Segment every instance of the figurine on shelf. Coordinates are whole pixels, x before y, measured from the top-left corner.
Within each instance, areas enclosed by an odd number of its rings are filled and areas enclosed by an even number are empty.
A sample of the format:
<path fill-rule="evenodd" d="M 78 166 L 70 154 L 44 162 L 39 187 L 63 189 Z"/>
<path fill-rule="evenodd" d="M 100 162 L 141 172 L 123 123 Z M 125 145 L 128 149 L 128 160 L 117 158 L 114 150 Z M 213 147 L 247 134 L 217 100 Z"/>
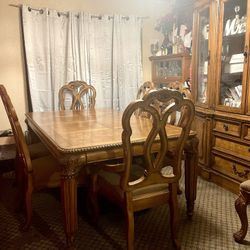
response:
<path fill-rule="evenodd" d="M 172 54 L 172 44 L 170 40 L 169 39 L 168 34 L 167 36 L 165 33 L 164 38 L 161 48 L 162 55 L 171 54 Z"/>
<path fill-rule="evenodd" d="M 152 43 L 151 46 L 151 51 L 152 55 L 154 55 L 155 56 L 159 50 L 159 42 L 157 41 L 156 43 Z"/>
<path fill-rule="evenodd" d="M 162 56 L 163 55 L 168 54 L 172 54 L 172 41 L 173 25 L 175 21 L 175 17 L 172 13 L 168 13 L 168 14 L 161 18 L 157 20 L 157 23 L 154 29 L 162 33 L 164 37 L 163 40 L 161 47 Z"/>

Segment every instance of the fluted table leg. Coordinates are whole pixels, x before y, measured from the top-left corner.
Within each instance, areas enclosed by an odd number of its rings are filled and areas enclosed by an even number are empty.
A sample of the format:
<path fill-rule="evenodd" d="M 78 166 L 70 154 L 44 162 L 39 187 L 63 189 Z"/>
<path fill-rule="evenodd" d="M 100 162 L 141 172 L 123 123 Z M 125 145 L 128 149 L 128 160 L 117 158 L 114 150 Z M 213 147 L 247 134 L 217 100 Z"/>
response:
<path fill-rule="evenodd" d="M 75 236 L 78 229 L 78 224 L 77 201 L 77 192 L 78 174 L 80 170 L 83 166 L 85 162 L 85 156 L 81 157 L 74 157 L 76 158 L 71 157 L 64 163 L 61 175 L 61 197 L 63 209 L 64 217 L 64 228 L 66 236 L 66 241 L 68 249 L 75 249 Z"/>

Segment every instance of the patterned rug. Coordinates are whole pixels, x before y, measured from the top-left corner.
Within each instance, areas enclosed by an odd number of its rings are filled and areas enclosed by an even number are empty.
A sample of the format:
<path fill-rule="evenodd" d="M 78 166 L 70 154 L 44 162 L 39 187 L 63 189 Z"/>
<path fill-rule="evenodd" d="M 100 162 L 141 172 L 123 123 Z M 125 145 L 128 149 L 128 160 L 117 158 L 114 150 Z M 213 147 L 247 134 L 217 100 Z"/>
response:
<path fill-rule="evenodd" d="M 184 194 L 179 196 L 179 204 L 181 217 L 180 222 L 179 239 L 183 249 L 216 249 L 220 250 L 241 249 L 250 249 L 250 229 L 243 246 L 234 242 L 233 233 L 240 228 L 240 222 L 234 208 L 234 201 L 238 196 L 214 184 L 198 178 L 197 196 L 193 218 L 191 220 L 186 217 L 186 207 Z M 62 221 L 62 212 L 59 199 L 60 195 L 58 190 L 47 192 L 40 192 L 34 194 L 33 204 L 34 210 L 32 226 L 28 232 L 19 232 L 19 225 L 23 218 L 20 214 L 15 213 L 13 204 L 15 200 L 15 188 L 13 184 L 13 180 L 9 178 L 4 178 L 0 183 L 0 250 L 15 249 L 37 249 L 42 250 L 65 249 L 65 238 Z M 125 232 L 125 220 L 123 215 L 119 209 L 102 199 L 101 214 L 98 225 L 90 224 L 85 205 L 86 197 L 86 192 L 80 189 L 78 193 L 79 209 L 79 230 L 76 239 L 76 245 L 77 249 L 100 249 L 104 250 L 113 249 L 126 249 Z M 135 249 L 173 249 L 170 237 L 169 218 L 169 209 L 167 205 L 136 213 L 135 218 Z M 181 184 L 182 191 L 184 189 L 182 179 Z M 248 212 L 250 216 L 250 206 Z"/>

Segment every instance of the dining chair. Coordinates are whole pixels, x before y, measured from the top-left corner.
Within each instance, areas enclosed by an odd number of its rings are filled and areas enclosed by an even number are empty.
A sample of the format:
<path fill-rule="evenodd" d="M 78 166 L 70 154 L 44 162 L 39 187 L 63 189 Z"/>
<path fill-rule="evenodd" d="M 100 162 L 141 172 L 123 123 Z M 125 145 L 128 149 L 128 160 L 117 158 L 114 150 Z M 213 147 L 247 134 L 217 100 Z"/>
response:
<path fill-rule="evenodd" d="M 64 110 L 68 108 L 68 109 L 73 110 L 81 110 L 85 108 L 94 108 L 95 106 L 96 92 L 95 88 L 91 85 L 90 85 L 83 81 L 72 81 L 60 88 L 59 93 L 59 106 L 60 110 Z"/>
<path fill-rule="evenodd" d="M 150 81 L 147 81 L 143 83 L 139 88 L 137 94 L 136 99 L 139 99 L 143 98 L 144 95 L 149 91 L 155 88 L 154 83 Z"/>
<path fill-rule="evenodd" d="M 247 233 L 248 228 L 248 224 L 247 207 L 250 203 L 250 180 L 246 180 L 240 184 L 240 188 L 238 197 L 237 198 L 235 201 L 235 208 L 238 215 L 240 219 L 241 225 L 241 227 L 238 231 L 233 234 L 234 238 L 235 241 L 239 243 L 243 243 L 245 237 Z"/>
<path fill-rule="evenodd" d="M 154 89 L 155 89 L 154 83 L 150 81 L 148 81 L 144 82 L 139 88 L 136 96 L 136 99 L 141 99 L 150 91 Z M 137 116 L 147 116 L 145 117 L 150 118 L 149 114 L 147 114 L 140 109 L 138 109 L 134 114 Z"/>
<path fill-rule="evenodd" d="M 191 91 L 190 90 L 190 86 L 188 86 L 187 81 L 183 82 L 175 81 L 174 82 L 170 82 L 168 85 L 170 89 L 174 89 L 177 90 L 182 93 L 183 96 L 189 99 L 192 99 Z"/>
<path fill-rule="evenodd" d="M 94 218 L 98 219 L 99 212 L 98 201 L 98 195 L 103 196 L 120 205 L 126 214 L 127 234 L 127 249 L 134 249 L 134 212 L 168 203 L 170 208 L 170 219 L 171 235 L 175 248 L 180 248 L 177 238 L 179 215 L 177 199 L 177 194 L 178 182 L 181 176 L 181 164 L 184 145 L 188 137 L 192 121 L 194 117 L 194 105 L 190 100 L 184 99 L 180 92 L 164 89 L 151 91 L 141 99 L 135 101 L 129 104 L 125 110 L 122 117 L 122 125 L 123 131 L 121 136 L 124 155 L 123 161 L 116 164 L 104 164 L 102 169 L 91 178 L 90 198 L 93 206 Z M 141 126 L 145 129 L 146 137 L 143 146 L 143 165 L 133 164 L 133 159 L 138 153 L 133 145 L 133 119 L 140 119 Z M 176 145 L 173 146 L 168 136 L 168 131 L 167 126 L 173 126 L 167 124 L 168 117 L 177 110 L 183 111 L 181 127 L 174 127 L 180 130 L 180 136 Z M 162 103 L 168 103 L 171 101 L 172 105 L 160 110 L 154 107 L 155 100 Z M 138 109 L 150 114 L 151 119 L 132 115 Z M 171 165 L 165 165 L 166 157 L 171 155 L 171 160 L 166 162 Z M 171 170 L 163 171 L 166 167 Z M 155 147 L 157 143 L 157 150 Z"/>
<path fill-rule="evenodd" d="M 34 159 L 31 159 L 30 151 L 27 144 L 20 124 L 15 110 L 13 106 L 10 98 L 4 86 L 5 85 L 0 84 L 0 95 L 6 111 L 13 133 L 16 145 L 16 149 L 17 153 L 16 158 L 16 176 L 20 201 L 20 205 L 24 208 L 26 215 L 26 220 L 24 225 L 22 229 L 26 230 L 30 227 L 32 215 L 32 194 L 34 190 L 38 190 L 44 188 L 49 188 L 56 187 L 60 186 L 60 167 L 56 160 L 50 155 L 48 155 Z"/>
<path fill-rule="evenodd" d="M 183 95 L 183 97 L 187 98 L 191 100 L 191 94 L 190 90 L 186 88 L 182 82 L 177 81 L 173 81 L 168 84 L 168 88 L 173 90 L 178 91 Z M 177 111 L 173 113 L 169 119 L 168 123 L 169 122 L 171 124 L 176 125 L 178 126 L 180 122 L 180 112 Z M 160 103 L 159 107 L 162 108 Z M 171 103 L 167 104 L 170 105 L 171 105 Z"/>

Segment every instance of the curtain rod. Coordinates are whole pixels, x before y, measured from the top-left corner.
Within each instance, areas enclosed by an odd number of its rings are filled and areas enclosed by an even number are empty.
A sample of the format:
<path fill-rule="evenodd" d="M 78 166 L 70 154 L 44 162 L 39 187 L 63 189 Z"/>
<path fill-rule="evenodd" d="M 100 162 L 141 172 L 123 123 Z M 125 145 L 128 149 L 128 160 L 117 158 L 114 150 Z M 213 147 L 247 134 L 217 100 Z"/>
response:
<path fill-rule="evenodd" d="M 43 9 L 42 8 L 38 8 L 28 7 L 29 12 L 30 11 L 33 10 L 38 11 L 42 14 L 43 13 Z M 62 15 L 68 16 L 68 13 L 64 12 L 57 11 L 57 12 L 59 16 Z M 91 15 L 91 18 L 96 18 L 100 19 L 103 17 L 100 15 Z M 19 8 L 21 8 L 21 5 L 9 4 L 9 6 Z M 147 16 L 143 16 L 145 17 L 137 17 L 143 19 L 148 19 L 149 17 Z M 123 18 L 128 20 L 129 18 L 129 16 L 123 16 Z M 110 20 L 111 18 L 112 20 L 113 16 L 108 16 Z M 79 15 L 76 15 L 76 17 L 79 17 Z"/>

